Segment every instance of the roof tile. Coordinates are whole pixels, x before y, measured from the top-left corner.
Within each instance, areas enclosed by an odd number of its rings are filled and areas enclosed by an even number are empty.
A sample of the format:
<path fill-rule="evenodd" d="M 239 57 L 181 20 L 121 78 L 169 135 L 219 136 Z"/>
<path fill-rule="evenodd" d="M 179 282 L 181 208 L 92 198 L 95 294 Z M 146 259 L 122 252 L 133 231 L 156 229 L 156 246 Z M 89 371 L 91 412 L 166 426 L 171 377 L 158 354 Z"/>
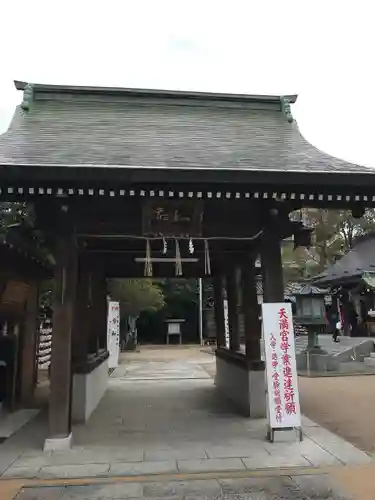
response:
<path fill-rule="evenodd" d="M 372 173 L 372 169 L 351 164 L 319 151 L 302 137 L 295 122 L 289 124 L 283 113 L 274 109 L 257 110 L 247 106 L 218 106 L 213 103 L 202 105 L 176 104 L 159 99 L 159 103 L 141 97 L 133 98 L 96 99 L 92 102 L 77 95 L 62 99 L 59 93 L 51 98 L 35 99 L 28 112 L 18 108 L 10 128 L 0 139 L 0 164 L 51 165 L 94 165 L 151 167 L 224 169 L 264 171 L 303 172 L 359 172 Z"/>

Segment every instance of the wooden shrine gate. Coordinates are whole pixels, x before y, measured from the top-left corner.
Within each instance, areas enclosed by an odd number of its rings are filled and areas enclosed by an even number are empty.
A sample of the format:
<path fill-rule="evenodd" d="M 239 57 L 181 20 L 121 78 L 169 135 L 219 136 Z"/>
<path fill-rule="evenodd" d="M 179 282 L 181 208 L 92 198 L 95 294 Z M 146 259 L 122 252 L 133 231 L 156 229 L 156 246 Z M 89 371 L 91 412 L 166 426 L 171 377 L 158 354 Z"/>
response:
<path fill-rule="evenodd" d="M 259 417 L 265 415 L 264 365 L 260 351 L 261 325 L 259 319 L 255 278 L 255 259 L 261 258 L 264 302 L 283 302 L 284 292 L 280 242 L 292 236 L 296 246 L 310 245 L 311 229 L 289 219 L 289 213 L 305 206 L 351 209 L 354 216 L 361 217 L 365 206 L 375 206 L 375 175 L 371 169 L 350 164 L 321 152 L 303 139 L 290 111 L 297 96 L 261 96 L 44 85 L 16 82 L 17 89 L 24 91 L 24 97 L 9 131 L 0 140 L 0 182 L 2 199 L 34 203 L 37 225 L 51 239 L 55 261 L 55 287 L 49 428 L 46 450 L 70 446 L 72 417 L 86 420 L 105 392 L 107 372 L 106 317 L 106 279 L 113 277 L 154 276 L 212 277 L 214 282 L 215 314 L 217 337 L 217 386 L 248 416 Z M 237 308 L 239 292 L 243 301 L 246 347 L 243 353 L 240 348 Z M 223 299 L 224 286 L 228 302 L 230 348 L 225 348 Z M 88 386 L 96 388 L 90 401 L 86 392 Z"/>

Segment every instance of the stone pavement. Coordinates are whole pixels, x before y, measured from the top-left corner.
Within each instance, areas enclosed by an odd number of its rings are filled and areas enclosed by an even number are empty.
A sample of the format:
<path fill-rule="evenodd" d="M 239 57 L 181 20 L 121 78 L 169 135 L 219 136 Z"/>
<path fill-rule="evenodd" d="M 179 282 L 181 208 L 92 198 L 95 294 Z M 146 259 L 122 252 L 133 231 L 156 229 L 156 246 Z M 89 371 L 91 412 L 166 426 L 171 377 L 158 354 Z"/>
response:
<path fill-rule="evenodd" d="M 264 419 L 252 420 L 235 415 L 228 402 L 218 397 L 211 377 L 213 357 L 195 350 L 185 351 L 182 359 L 170 350 L 170 356 L 161 356 L 155 350 L 155 354 L 123 356 L 123 364 L 112 374 L 106 394 L 87 424 L 75 426 L 73 432 L 74 446 L 70 451 L 43 453 L 41 449 L 46 429 L 45 417 L 42 415 L 0 446 L 0 471 L 2 479 L 21 478 L 52 481 L 61 478 L 81 478 L 111 480 L 111 487 L 114 491 L 116 483 L 121 477 L 134 478 L 133 488 L 138 492 L 133 498 L 146 497 L 144 483 L 140 491 L 138 477 L 158 477 L 167 475 L 190 477 L 189 485 L 193 488 L 191 474 L 213 474 L 215 478 L 230 473 L 240 473 L 246 476 L 255 471 L 266 471 L 271 476 L 282 468 L 293 468 L 292 479 L 280 479 L 280 491 L 289 491 L 290 495 L 284 498 L 303 498 L 297 488 L 296 493 L 290 493 L 296 486 L 296 471 L 300 470 L 308 477 L 315 467 L 336 467 L 374 464 L 372 457 L 311 421 L 303 417 L 304 441 L 299 444 L 294 433 L 281 433 L 277 435 L 278 442 L 272 444 L 265 441 L 266 423 Z M 48 496 L 31 496 L 31 489 L 19 495 L 19 499 L 42 498 L 71 498 L 128 498 L 124 496 L 116 497 L 116 493 L 100 493 L 99 485 L 89 485 L 75 491 L 58 487 L 48 489 Z M 216 491 L 220 483 L 222 493 L 212 493 L 212 498 L 240 498 L 275 499 L 284 497 L 272 496 L 272 491 L 256 496 L 257 483 L 253 497 L 227 491 L 221 482 L 214 480 Z M 188 490 L 171 494 L 154 493 L 154 498 L 197 498 Z M 202 498 L 210 498 L 209 494 L 200 494 Z M 274 480 L 269 483 L 273 485 L 278 482 Z M 310 498 L 331 498 L 327 496 Z"/>
<path fill-rule="evenodd" d="M 310 475 L 247 477 L 230 477 L 215 479 L 176 480 L 172 481 L 120 482 L 84 485 L 58 486 L 23 488 L 15 498 L 19 500 L 97 500 L 133 499 L 142 499 L 193 500 L 197 499 L 214 500 L 233 500 L 237 499 L 246 500 L 325 500 L 353 500 L 354 497 L 345 492 L 327 473 L 317 475 Z"/>
<path fill-rule="evenodd" d="M 336 343 L 333 342 L 331 335 L 326 334 L 318 335 L 319 344 L 326 352 L 335 356 L 339 356 L 345 352 L 349 352 L 352 357 L 357 358 L 357 351 L 358 347 L 362 344 L 368 344 L 370 350 L 373 350 L 373 339 L 366 337 L 358 338 L 360 337 L 352 337 L 340 336 L 339 338 L 340 342 Z M 308 341 L 307 336 L 301 336 L 296 338 L 295 345 L 297 354 L 301 352 L 307 348 L 307 343 Z"/>

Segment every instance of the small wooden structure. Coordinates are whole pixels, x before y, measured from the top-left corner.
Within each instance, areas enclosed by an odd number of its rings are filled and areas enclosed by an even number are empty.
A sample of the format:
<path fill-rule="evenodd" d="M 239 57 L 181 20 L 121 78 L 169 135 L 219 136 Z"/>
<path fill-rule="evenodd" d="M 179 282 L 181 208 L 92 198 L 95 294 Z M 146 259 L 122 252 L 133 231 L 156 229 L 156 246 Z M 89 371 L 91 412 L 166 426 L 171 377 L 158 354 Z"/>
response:
<path fill-rule="evenodd" d="M 166 342 L 168 345 L 170 342 L 170 338 L 176 336 L 174 337 L 178 337 L 178 341 L 181 346 L 182 342 L 182 333 L 181 328 L 182 324 L 186 321 L 183 319 L 170 319 L 166 320 L 167 327 Z"/>

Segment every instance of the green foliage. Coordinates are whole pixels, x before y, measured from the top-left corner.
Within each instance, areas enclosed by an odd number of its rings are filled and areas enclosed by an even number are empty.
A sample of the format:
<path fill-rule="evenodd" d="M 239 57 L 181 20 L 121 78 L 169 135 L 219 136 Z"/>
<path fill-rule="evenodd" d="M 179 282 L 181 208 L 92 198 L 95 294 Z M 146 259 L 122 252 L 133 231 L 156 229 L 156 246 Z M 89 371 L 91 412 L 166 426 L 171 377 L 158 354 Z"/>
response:
<path fill-rule="evenodd" d="M 163 308 L 155 314 L 146 312 L 141 314 L 138 322 L 138 329 L 141 342 L 158 342 L 165 343 L 166 333 L 166 320 L 171 318 L 185 320 L 182 326 L 183 336 L 184 342 L 190 343 L 194 343 L 198 342 L 198 319 L 199 311 L 198 307 L 199 297 L 199 284 L 196 278 L 170 278 L 166 279 L 159 279 L 154 281 L 163 291 L 165 304 Z M 210 279 L 203 279 L 203 286 L 204 291 L 203 296 L 208 298 L 212 296 L 209 290 L 210 284 Z"/>
<path fill-rule="evenodd" d="M 166 302 L 174 301 L 185 302 L 190 302 L 197 303 L 198 299 L 198 284 L 197 279 L 193 278 L 188 279 L 172 278 L 167 279 L 162 279 L 155 281 L 160 287 L 163 291 Z"/>
<path fill-rule="evenodd" d="M 354 246 L 356 238 L 363 235 L 375 232 L 375 209 L 366 210 L 363 218 L 354 218 L 349 210 L 303 209 L 290 215 L 292 219 L 302 221 L 308 226 L 314 228 L 312 247 L 308 248 L 299 248 L 294 250 L 292 241 L 284 244 L 283 255 L 285 282 L 308 278 L 323 271 L 327 267 L 349 251 Z"/>
<path fill-rule="evenodd" d="M 108 285 L 109 293 L 112 298 L 120 303 L 121 316 L 125 316 L 138 317 L 143 311 L 156 312 L 164 306 L 164 297 L 161 288 L 150 279 L 110 279 Z"/>
<path fill-rule="evenodd" d="M 33 227 L 34 221 L 34 216 L 31 206 L 24 203 L 6 202 L 0 202 L 0 234 L 5 235 L 11 228 L 23 226 L 29 228 Z"/>

